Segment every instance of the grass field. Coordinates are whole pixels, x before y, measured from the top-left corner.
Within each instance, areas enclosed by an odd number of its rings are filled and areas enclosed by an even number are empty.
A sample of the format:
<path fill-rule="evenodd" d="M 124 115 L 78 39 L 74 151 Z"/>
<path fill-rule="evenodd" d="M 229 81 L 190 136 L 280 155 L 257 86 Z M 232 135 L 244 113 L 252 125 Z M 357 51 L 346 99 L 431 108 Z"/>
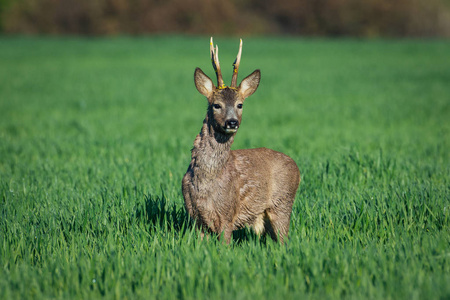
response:
<path fill-rule="evenodd" d="M 7 299 L 273 299 L 450 299 L 450 41 L 395 40 L 383 41 L 270 38 L 245 38 L 240 78 L 259 67 L 263 73 L 259 90 L 246 101 L 242 125 L 233 148 L 267 147 L 289 154 L 299 164 L 302 180 L 293 209 L 289 241 L 284 247 L 269 240 L 260 240 L 247 230 L 237 232 L 230 247 L 213 238 L 201 241 L 185 212 L 181 190 L 181 179 L 190 161 L 190 149 L 205 117 L 206 101 L 195 89 L 193 75 L 195 67 L 200 67 L 213 78 L 208 37 L 160 37 L 146 38 L 46 38 L 0 37 L 0 299 Z M 220 59 L 226 83 L 231 79 L 231 64 L 237 52 L 238 39 L 215 38 L 220 48 Z"/>

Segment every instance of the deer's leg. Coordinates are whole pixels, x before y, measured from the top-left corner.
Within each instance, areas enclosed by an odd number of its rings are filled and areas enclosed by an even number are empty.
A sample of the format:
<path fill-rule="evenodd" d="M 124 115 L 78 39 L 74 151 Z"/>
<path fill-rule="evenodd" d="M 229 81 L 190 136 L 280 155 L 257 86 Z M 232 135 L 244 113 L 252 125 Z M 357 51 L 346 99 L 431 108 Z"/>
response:
<path fill-rule="evenodd" d="M 260 236 L 264 234 L 266 230 L 266 224 L 268 219 L 267 216 L 266 212 L 263 213 L 257 216 L 253 222 L 252 227 L 256 235 Z"/>
<path fill-rule="evenodd" d="M 230 244 L 232 236 L 232 229 L 229 227 L 227 227 L 224 232 L 224 238 L 228 246 L 229 243 Z"/>
<path fill-rule="evenodd" d="M 211 230 L 203 224 L 199 223 L 197 223 L 197 227 L 200 232 L 200 237 L 202 241 L 203 241 L 206 236 L 206 240 L 209 241 Z"/>
<path fill-rule="evenodd" d="M 232 236 L 232 231 L 233 233 L 232 227 L 233 229 L 232 225 L 230 226 L 226 226 L 223 228 L 221 234 L 217 237 L 220 239 L 221 239 L 223 235 L 223 238 L 227 245 L 230 244 Z"/>
<path fill-rule="evenodd" d="M 272 210 L 268 210 L 267 214 L 268 218 L 268 222 L 266 224 L 266 231 L 274 241 L 279 241 L 283 244 L 285 239 L 288 235 L 290 222 L 290 211 L 286 215 L 286 212 L 280 212 Z"/>
<path fill-rule="evenodd" d="M 289 230 L 291 213 L 295 195 L 296 187 L 292 186 L 291 188 L 284 189 L 280 188 L 276 190 L 276 193 L 272 194 L 272 205 L 267 211 L 267 215 L 270 223 L 271 231 L 269 231 L 270 236 L 275 240 L 279 240 L 282 244 L 287 237 Z"/>

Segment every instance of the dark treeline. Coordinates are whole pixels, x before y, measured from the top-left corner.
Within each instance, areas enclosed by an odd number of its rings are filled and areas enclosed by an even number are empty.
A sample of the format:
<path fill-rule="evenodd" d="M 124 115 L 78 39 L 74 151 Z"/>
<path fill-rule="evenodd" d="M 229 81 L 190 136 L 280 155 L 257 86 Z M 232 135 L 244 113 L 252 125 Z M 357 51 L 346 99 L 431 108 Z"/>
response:
<path fill-rule="evenodd" d="M 249 34 L 282 34 L 305 35 L 353 36 L 373 37 L 380 36 L 396 37 L 401 36 L 427 37 L 436 36 L 450 37 L 450 0 L 280 0 L 276 1 L 262 0 L 123 0 L 0 0 L 0 21 L 1 31 L 8 33 L 43 34 L 78 34 L 95 35 L 130 34 L 174 33 L 242 35 Z"/>

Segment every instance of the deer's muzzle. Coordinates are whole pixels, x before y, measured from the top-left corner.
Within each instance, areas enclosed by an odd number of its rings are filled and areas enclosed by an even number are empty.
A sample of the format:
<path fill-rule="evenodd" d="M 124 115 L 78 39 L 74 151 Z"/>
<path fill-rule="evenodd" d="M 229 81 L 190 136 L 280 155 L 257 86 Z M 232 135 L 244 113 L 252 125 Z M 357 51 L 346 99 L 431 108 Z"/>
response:
<path fill-rule="evenodd" d="M 239 124 L 238 120 L 234 119 L 230 119 L 225 122 L 225 124 L 224 129 L 226 133 L 235 133 L 238 129 L 239 128 Z"/>

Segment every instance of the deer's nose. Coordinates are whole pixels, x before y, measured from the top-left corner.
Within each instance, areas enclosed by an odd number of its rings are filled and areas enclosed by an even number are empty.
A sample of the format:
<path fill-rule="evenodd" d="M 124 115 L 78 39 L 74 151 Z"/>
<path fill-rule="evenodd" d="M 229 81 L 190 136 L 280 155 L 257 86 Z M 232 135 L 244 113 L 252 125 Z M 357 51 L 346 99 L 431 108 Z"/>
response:
<path fill-rule="evenodd" d="M 228 129 L 237 129 L 239 125 L 238 122 L 238 120 L 234 119 L 230 119 L 225 122 L 225 128 Z"/>

